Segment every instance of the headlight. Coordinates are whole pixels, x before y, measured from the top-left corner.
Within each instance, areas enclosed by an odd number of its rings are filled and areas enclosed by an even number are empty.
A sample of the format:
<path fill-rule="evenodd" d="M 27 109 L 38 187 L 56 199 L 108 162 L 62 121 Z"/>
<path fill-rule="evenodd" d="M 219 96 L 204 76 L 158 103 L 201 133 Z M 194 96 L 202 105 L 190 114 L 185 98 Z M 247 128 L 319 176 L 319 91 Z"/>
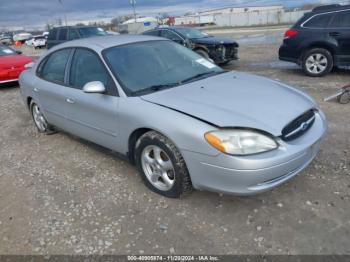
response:
<path fill-rule="evenodd" d="M 221 130 L 209 132 L 205 134 L 205 138 L 207 142 L 215 148 L 224 153 L 232 155 L 248 155 L 266 152 L 278 148 L 277 142 L 273 139 L 261 133 L 255 131 L 238 129 L 228 129 L 226 130 Z"/>

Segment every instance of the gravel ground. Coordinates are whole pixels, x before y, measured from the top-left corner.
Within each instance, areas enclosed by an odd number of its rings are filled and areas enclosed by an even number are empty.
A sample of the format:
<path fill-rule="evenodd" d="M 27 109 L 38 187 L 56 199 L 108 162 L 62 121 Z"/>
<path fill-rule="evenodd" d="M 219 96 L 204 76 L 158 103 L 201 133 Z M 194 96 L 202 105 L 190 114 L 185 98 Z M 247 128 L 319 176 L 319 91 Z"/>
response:
<path fill-rule="evenodd" d="M 350 141 L 349 137 L 350 123 L 350 105 L 341 105 L 334 102 L 324 103 L 322 99 L 336 91 L 341 86 L 350 82 L 349 70 L 339 70 L 324 78 L 306 78 L 297 67 L 291 64 L 279 62 L 277 58 L 278 44 L 248 44 L 240 47 L 240 60 L 229 65 L 227 69 L 246 71 L 280 80 L 306 90 L 319 102 L 329 121 L 329 134 L 319 155 L 306 171 L 291 181 L 270 192 L 253 197 L 237 197 L 197 191 L 180 200 L 167 199 L 150 192 L 143 184 L 135 168 L 112 152 L 64 133 L 59 133 L 49 136 L 38 134 L 27 111 L 21 101 L 18 87 L 5 87 L 0 89 L 0 149 L 0 254 L 199 254 L 350 254 Z"/>

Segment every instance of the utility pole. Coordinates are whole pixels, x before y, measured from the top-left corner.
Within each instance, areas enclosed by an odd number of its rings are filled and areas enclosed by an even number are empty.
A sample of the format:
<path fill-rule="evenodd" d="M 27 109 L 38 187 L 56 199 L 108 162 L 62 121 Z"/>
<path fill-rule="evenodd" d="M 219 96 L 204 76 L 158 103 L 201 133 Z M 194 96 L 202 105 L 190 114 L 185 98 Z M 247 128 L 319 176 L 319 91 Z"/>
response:
<path fill-rule="evenodd" d="M 62 0 L 58 0 L 59 2 L 62 6 L 64 14 L 65 22 L 66 27 L 67 25 L 67 18 L 66 11 L 63 4 Z"/>
<path fill-rule="evenodd" d="M 135 24 L 137 22 L 136 11 L 136 6 L 135 8 L 136 2 L 136 0 L 130 0 L 130 5 L 132 5 L 134 14 Z"/>

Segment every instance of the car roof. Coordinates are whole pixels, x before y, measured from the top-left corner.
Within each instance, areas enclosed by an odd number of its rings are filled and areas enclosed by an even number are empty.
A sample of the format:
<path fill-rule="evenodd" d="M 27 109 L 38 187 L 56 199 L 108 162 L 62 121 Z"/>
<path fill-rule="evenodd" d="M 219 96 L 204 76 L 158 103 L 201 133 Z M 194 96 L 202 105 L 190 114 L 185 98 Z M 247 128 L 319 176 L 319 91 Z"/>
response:
<path fill-rule="evenodd" d="M 134 43 L 152 41 L 170 41 L 163 38 L 145 35 L 108 35 L 106 36 L 100 36 L 85 38 L 77 39 L 79 40 L 68 41 L 52 48 L 50 51 L 64 48 L 75 47 L 84 47 L 92 49 L 96 51 L 101 51 L 107 48 L 129 44 Z"/>
<path fill-rule="evenodd" d="M 82 26 L 60 26 L 52 28 L 51 30 L 55 29 L 74 28 L 99 28 L 99 26 L 95 26 L 91 25 L 91 26 L 84 25 Z"/>
<path fill-rule="evenodd" d="M 316 7 L 309 13 L 315 14 L 328 12 L 335 11 L 339 11 L 346 10 L 350 9 L 350 5 L 343 5 L 337 4 L 334 4 L 330 5 L 325 5 L 317 7 Z"/>

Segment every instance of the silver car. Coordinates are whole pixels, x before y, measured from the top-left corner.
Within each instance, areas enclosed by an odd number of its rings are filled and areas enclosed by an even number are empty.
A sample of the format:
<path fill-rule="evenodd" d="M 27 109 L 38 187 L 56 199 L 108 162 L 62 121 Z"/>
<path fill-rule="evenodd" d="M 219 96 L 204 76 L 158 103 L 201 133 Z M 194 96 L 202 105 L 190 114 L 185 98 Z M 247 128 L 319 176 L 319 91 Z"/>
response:
<path fill-rule="evenodd" d="M 53 48 L 30 69 L 24 72 L 20 78 L 21 94 L 40 133 L 51 133 L 55 130 L 62 130 L 126 155 L 137 166 L 146 185 L 152 190 L 164 196 L 177 198 L 194 188 L 238 195 L 251 195 L 272 189 L 295 176 L 308 166 L 317 154 L 327 129 L 325 117 L 315 102 L 307 94 L 279 82 L 245 73 L 225 71 L 186 48 L 169 40 L 147 36 L 129 36 L 124 35 L 84 39 L 68 42 Z"/>

